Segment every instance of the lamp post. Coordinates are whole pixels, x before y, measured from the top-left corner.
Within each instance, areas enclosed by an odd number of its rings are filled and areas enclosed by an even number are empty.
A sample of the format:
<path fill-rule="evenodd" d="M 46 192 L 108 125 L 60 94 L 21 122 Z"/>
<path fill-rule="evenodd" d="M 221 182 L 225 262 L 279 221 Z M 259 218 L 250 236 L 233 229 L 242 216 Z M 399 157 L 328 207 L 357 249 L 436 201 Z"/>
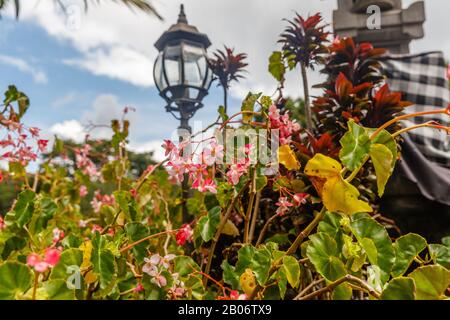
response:
<path fill-rule="evenodd" d="M 188 122 L 195 112 L 203 106 L 202 101 L 207 94 L 212 81 L 212 73 L 208 66 L 206 54 L 206 49 L 212 44 L 206 34 L 200 33 L 196 27 L 188 24 L 184 10 L 184 6 L 181 5 L 177 23 L 173 25 L 156 41 L 155 46 L 160 52 L 155 62 L 153 75 L 155 83 L 159 91 L 160 95 L 166 102 L 166 111 L 171 113 L 176 119 L 180 120 L 180 124 L 179 129 L 185 130 L 190 133 L 191 129 Z"/>
<path fill-rule="evenodd" d="M 189 120 L 199 108 L 203 107 L 202 100 L 207 94 L 213 78 L 212 73 L 208 65 L 206 49 L 212 44 L 206 34 L 200 33 L 196 27 L 188 24 L 183 5 L 181 5 L 177 23 L 173 25 L 166 31 L 161 36 L 156 42 L 154 46 L 158 49 L 159 54 L 155 62 L 153 72 L 154 80 L 160 95 L 167 102 L 165 109 L 180 121 L 178 133 L 181 141 L 185 138 L 190 138 L 192 131 L 189 125 Z M 188 174 L 185 174 L 182 185 L 183 209 L 183 223 L 188 222 L 190 217 L 187 209 L 186 201 L 189 196 Z M 182 152 L 189 152 L 188 147 Z"/>

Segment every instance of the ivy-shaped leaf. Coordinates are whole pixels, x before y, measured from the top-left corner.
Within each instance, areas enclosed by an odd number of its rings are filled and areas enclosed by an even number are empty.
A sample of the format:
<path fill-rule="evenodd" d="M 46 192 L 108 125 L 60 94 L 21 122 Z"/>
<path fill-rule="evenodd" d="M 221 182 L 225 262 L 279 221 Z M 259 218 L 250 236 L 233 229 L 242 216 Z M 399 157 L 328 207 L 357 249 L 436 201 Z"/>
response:
<path fill-rule="evenodd" d="M 277 81 L 281 82 L 284 78 L 284 76 L 286 69 L 283 59 L 283 55 L 282 52 L 276 51 L 274 51 L 269 58 L 269 63 L 268 70 Z"/>
<path fill-rule="evenodd" d="M 450 247 L 444 246 L 446 245 L 434 244 L 430 244 L 429 246 L 429 250 L 431 257 L 436 264 L 439 264 L 443 266 L 448 269 L 450 269 Z"/>
<path fill-rule="evenodd" d="M 340 140 L 340 143 L 342 147 L 339 154 L 339 157 L 342 163 L 350 170 L 354 170 L 362 165 L 364 159 L 369 152 L 370 145 L 370 141 L 369 136 L 364 128 L 356 124 L 354 120 L 349 120 L 347 124 L 348 124 L 348 130 Z"/>
<path fill-rule="evenodd" d="M 32 281 L 33 276 L 31 271 L 28 266 L 24 264 L 15 262 L 4 262 L 0 267 L 0 278 L 1 282 L 0 287 L 0 300 L 12 300 L 23 294 L 30 288 Z"/>
<path fill-rule="evenodd" d="M 381 269 L 381 280 L 383 283 L 387 282 L 395 260 L 395 253 L 389 236 L 385 228 L 373 219 L 371 218 L 362 218 L 351 222 L 350 227 L 352 232 L 366 252 L 370 263 L 377 266 Z"/>
<path fill-rule="evenodd" d="M 100 281 L 100 288 L 106 293 L 108 293 L 108 289 L 112 289 L 116 275 L 116 266 L 114 256 L 110 250 L 106 249 L 107 243 L 105 236 L 101 236 L 97 231 L 92 240 L 92 250 L 90 260 L 93 266 L 93 270 L 97 275 Z"/>
<path fill-rule="evenodd" d="M 25 225 L 31 220 L 34 210 L 34 202 L 36 195 L 32 190 L 27 189 L 21 192 L 18 197 L 16 204 L 14 208 L 15 218 L 17 223 L 21 228 Z"/>
<path fill-rule="evenodd" d="M 380 197 L 383 196 L 387 182 L 393 171 L 393 166 L 392 164 L 394 160 L 391 152 L 385 145 L 381 144 L 374 144 L 370 146 L 370 157 L 374 166 L 377 179 L 377 184 L 378 194 Z"/>
<path fill-rule="evenodd" d="M 235 267 L 230 265 L 227 260 L 224 260 L 221 265 L 221 267 L 223 271 L 223 281 L 228 284 L 231 285 L 232 289 L 237 290 L 241 289 L 240 287 L 239 278 L 239 274 L 235 271 Z"/>
<path fill-rule="evenodd" d="M 418 268 L 408 275 L 408 277 L 413 279 L 415 283 L 416 289 L 416 299 L 421 300 L 431 300 L 444 299 L 445 297 L 444 293 L 447 288 L 450 284 L 450 271 L 443 267 L 438 265 L 429 265 Z"/>
<path fill-rule="evenodd" d="M 202 240 L 206 242 L 210 241 L 214 236 L 218 226 L 220 222 L 220 218 L 221 208 L 217 206 L 209 210 L 207 215 L 201 218 L 198 222 L 196 226 L 196 229 L 201 236 Z"/>
<path fill-rule="evenodd" d="M 65 280 L 77 270 L 73 270 L 77 267 L 79 268 L 82 264 L 83 260 L 83 252 L 79 249 L 70 248 L 72 249 L 64 250 L 61 254 L 60 259 L 58 263 L 52 270 L 50 275 L 50 279 L 61 279 Z"/>
<path fill-rule="evenodd" d="M 133 222 L 125 225 L 125 230 L 131 242 L 135 242 L 140 240 L 144 238 L 149 235 L 148 228 L 142 224 L 137 222 Z M 142 263 L 147 254 L 148 241 L 134 246 L 132 249 L 132 251 L 136 259 L 140 263 Z"/>
<path fill-rule="evenodd" d="M 300 280 L 300 269 L 299 262 L 294 257 L 290 256 L 284 256 L 282 262 L 282 268 L 284 269 L 286 277 L 289 283 L 293 288 L 297 288 L 298 285 Z"/>
<path fill-rule="evenodd" d="M 310 236 L 310 241 L 306 250 L 306 255 L 319 273 L 325 278 L 330 281 L 333 281 L 346 275 L 347 273 L 344 263 L 338 258 L 339 254 L 339 251 L 337 247 L 336 241 L 327 234 L 319 232 Z"/>
<path fill-rule="evenodd" d="M 415 300 L 415 289 L 416 291 L 414 280 L 410 278 L 404 277 L 399 277 L 391 280 L 382 292 L 381 297 L 382 300 Z"/>
<path fill-rule="evenodd" d="M 425 239 L 419 235 L 411 233 L 402 236 L 397 239 L 393 245 L 395 252 L 396 257 L 394 265 L 391 272 L 393 277 L 397 277 L 403 275 L 407 270 L 415 257 L 427 247 L 427 243 Z"/>
<path fill-rule="evenodd" d="M 250 91 L 242 103 L 241 110 L 242 111 L 254 111 L 254 106 L 256 102 L 261 95 L 262 93 L 253 94 Z M 253 118 L 253 114 L 246 113 L 242 113 L 242 122 L 245 124 L 249 124 Z"/>
<path fill-rule="evenodd" d="M 305 173 L 309 176 L 316 177 L 326 181 L 325 184 L 315 185 L 319 195 L 321 195 L 323 203 L 327 210 L 333 212 L 339 212 L 350 215 L 360 212 L 371 212 L 372 209 L 368 203 L 358 199 L 360 194 L 356 187 L 355 187 L 343 179 L 340 173 L 342 169 L 342 167 L 339 162 L 329 157 L 317 153 L 313 158 L 309 160 L 305 168 Z"/>

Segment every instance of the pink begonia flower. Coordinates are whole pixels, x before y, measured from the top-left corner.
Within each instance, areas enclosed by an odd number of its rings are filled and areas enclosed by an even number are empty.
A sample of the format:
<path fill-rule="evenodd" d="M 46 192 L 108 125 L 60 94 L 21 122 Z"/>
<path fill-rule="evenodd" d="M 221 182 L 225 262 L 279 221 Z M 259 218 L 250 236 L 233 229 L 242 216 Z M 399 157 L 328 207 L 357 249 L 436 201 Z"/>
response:
<path fill-rule="evenodd" d="M 49 141 L 47 141 L 49 140 L 39 139 L 37 143 L 38 143 L 38 147 L 40 152 L 45 152 Z"/>
<path fill-rule="evenodd" d="M 144 288 L 142 284 L 140 283 L 138 283 L 134 289 L 135 290 L 133 291 L 138 293 L 144 291 Z"/>
<path fill-rule="evenodd" d="M 32 253 L 27 256 L 27 265 L 33 267 L 38 263 L 41 261 L 41 257 L 37 254 L 36 253 Z"/>
<path fill-rule="evenodd" d="M 246 173 L 247 173 L 248 169 L 248 164 L 246 163 L 240 163 L 236 164 L 232 164 L 226 174 L 228 179 L 228 181 L 234 185 L 238 184 L 239 182 L 240 177 Z"/>
<path fill-rule="evenodd" d="M 79 196 L 83 198 L 83 197 L 87 196 L 88 192 L 88 190 L 86 186 L 85 185 L 81 185 L 79 189 Z"/>
<path fill-rule="evenodd" d="M 305 204 L 307 201 L 308 196 L 309 198 L 309 194 L 305 193 L 298 193 L 294 195 L 293 198 L 295 205 L 300 206 L 301 204 Z"/>
<path fill-rule="evenodd" d="M 88 222 L 85 220 L 79 220 L 78 222 L 78 226 L 81 228 L 83 228 L 87 227 Z"/>
<path fill-rule="evenodd" d="M 159 273 L 158 273 L 156 274 L 155 274 L 151 281 L 152 282 L 157 285 L 157 286 L 161 288 L 161 287 L 165 287 L 167 285 L 167 281 L 165 277 Z"/>
<path fill-rule="evenodd" d="M 293 204 L 291 202 L 290 203 L 286 197 L 280 197 L 277 203 L 275 204 L 279 207 L 278 208 L 276 211 L 276 213 L 280 216 L 284 215 L 288 209 L 288 208 L 293 206 Z"/>
<path fill-rule="evenodd" d="M 231 291 L 229 296 L 231 300 L 247 300 L 247 298 L 246 294 L 238 294 L 240 293 L 236 290 L 233 290 Z"/>
<path fill-rule="evenodd" d="M 138 195 L 136 188 L 135 190 L 134 188 L 130 190 L 130 193 L 132 197 L 136 199 L 137 197 L 137 193 Z"/>
<path fill-rule="evenodd" d="M 160 265 L 167 269 L 168 269 L 170 265 L 170 261 L 172 260 L 177 256 L 173 254 L 168 254 L 161 258 Z"/>
<path fill-rule="evenodd" d="M 96 224 L 94 224 L 91 229 L 91 232 L 94 233 L 98 231 L 98 232 L 102 232 L 103 228 L 100 226 Z"/>
<path fill-rule="evenodd" d="M 36 127 L 31 127 L 30 126 L 29 131 L 32 135 L 34 137 L 39 137 L 40 129 Z"/>
<path fill-rule="evenodd" d="M 34 268 L 36 271 L 41 273 L 47 271 L 49 267 L 49 264 L 45 262 L 39 262 L 34 265 Z"/>
<path fill-rule="evenodd" d="M 165 148 L 165 156 L 172 155 L 172 154 L 174 151 L 177 152 L 177 149 L 175 145 L 172 141 L 168 140 L 164 140 L 164 142 L 161 146 L 164 150 Z"/>
<path fill-rule="evenodd" d="M 215 194 L 217 193 L 217 186 L 215 182 L 210 178 L 205 179 L 207 180 L 203 180 L 202 178 L 198 178 L 193 182 L 192 187 L 194 189 L 196 189 L 201 192 L 206 192 L 208 191 Z"/>
<path fill-rule="evenodd" d="M 211 166 L 215 163 L 221 163 L 221 162 L 223 158 L 223 152 L 224 148 L 223 145 L 219 145 L 215 139 L 210 143 L 210 148 L 205 148 L 202 153 L 202 161 L 209 166 Z"/>
<path fill-rule="evenodd" d="M 6 225 L 2 216 L 0 216 L 0 231 L 5 229 L 6 227 Z M 1 176 L 1 172 L 0 174 Z M 1 183 L 1 179 L 0 181 Z"/>
<path fill-rule="evenodd" d="M 189 224 L 183 224 L 176 234 L 176 236 L 175 236 L 177 244 L 181 246 L 185 245 L 186 242 L 192 242 L 193 230 Z"/>
<path fill-rule="evenodd" d="M 53 242 L 55 243 L 63 239 L 65 235 L 63 230 L 58 229 L 60 228 L 55 228 L 52 230 L 53 236 Z"/>
<path fill-rule="evenodd" d="M 61 254 L 60 250 L 52 248 L 48 248 L 45 252 L 44 261 L 45 262 L 49 264 L 50 266 L 54 266 L 59 262 Z"/>

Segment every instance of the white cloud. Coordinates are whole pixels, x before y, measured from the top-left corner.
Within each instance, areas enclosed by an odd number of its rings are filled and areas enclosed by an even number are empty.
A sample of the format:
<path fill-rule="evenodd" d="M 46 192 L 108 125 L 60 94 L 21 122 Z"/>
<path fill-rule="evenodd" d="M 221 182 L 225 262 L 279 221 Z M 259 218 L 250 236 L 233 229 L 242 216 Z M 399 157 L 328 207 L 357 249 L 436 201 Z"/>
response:
<path fill-rule="evenodd" d="M 132 142 L 129 145 L 129 150 L 130 150 L 137 153 L 142 153 L 153 152 L 153 159 L 156 161 L 161 161 L 165 159 L 164 150 L 161 146 L 163 143 L 163 141 L 157 140 L 152 140 L 152 141 L 140 143 Z"/>
<path fill-rule="evenodd" d="M 77 120 L 68 120 L 60 123 L 56 123 L 50 128 L 50 132 L 56 135 L 60 138 L 65 139 L 72 140 L 75 142 L 80 143 L 84 141 L 86 134 L 86 132 L 82 124 Z"/>
<path fill-rule="evenodd" d="M 70 92 L 65 95 L 57 99 L 52 102 L 52 107 L 56 108 L 60 108 L 65 106 L 71 103 L 76 100 L 76 93 L 74 92 Z"/>
<path fill-rule="evenodd" d="M 126 81 L 137 86 L 147 87 L 152 86 L 153 82 L 152 72 L 153 66 L 153 62 L 145 55 L 137 51 L 130 48 L 117 46 L 108 50 L 102 49 L 97 49 L 87 53 L 83 58 L 73 59 L 69 59 L 63 60 L 66 64 L 79 67 L 87 70 L 96 75 L 108 76 L 108 77 Z"/>
<path fill-rule="evenodd" d="M 48 81 L 46 74 L 42 71 L 36 68 L 31 65 L 26 61 L 22 59 L 5 55 L 0 55 L 0 63 L 13 67 L 24 73 L 31 75 L 36 83 L 46 84 Z"/>

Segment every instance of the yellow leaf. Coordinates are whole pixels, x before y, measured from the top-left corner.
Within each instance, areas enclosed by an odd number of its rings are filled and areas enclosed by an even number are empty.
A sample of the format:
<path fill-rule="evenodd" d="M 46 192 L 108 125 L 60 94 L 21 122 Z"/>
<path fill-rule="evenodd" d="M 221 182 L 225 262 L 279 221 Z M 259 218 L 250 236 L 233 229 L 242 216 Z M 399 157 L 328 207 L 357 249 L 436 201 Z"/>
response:
<path fill-rule="evenodd" d="M 88 269 L 91 264 L 91 260 L 90 262 L 91 257 L 92 247 L 92 242 L 89 240 L 80 245 L 79 249 L 83 252 L 83 261 L 80 267 L 81 271 L 82 270 Z"/>
<path fill-rule="evenodd" d="M 282 145 L 278 150 L 278 157 L 279 163 L 283 164 L 288 170 L 296 170 L 300 169 L 300 165 L 294 153 L 289 146 L 290 145 Z"/>
<path fill-rule="evenodd" d="M 338 175 L 342 169 L 341 164 L 337 161 L 331 158 L 318 153 L 313 158 L 309 160 L 304 170 L 307 175 L 316 177 L 321 178 L 326 178 Z"/>
<path fill-rule="evenodd" d="M 227 221 L 224 226 L 222 232 L 223 234 L 231 236 L 239 236 L 239 231 L 232 221 L 228 220 Z"/>
<path fill-rule="evenodd" d="M 322 192 L 322 199 L 324 204 L 328 211 L 339 212 L 350 215 L 355 213 L 364 212 L 372 212 L 372 209 L 368 203 L 358 199 L 360 194 L 356 187 L 355 187 L 346 181 L 339 175 L 335 175 L 334 177 L 329 177 L 324 185 Z"/>
<path fill-rule="evenodd" d="M 247 296 L 251 296 L 256 286 L 256 281 L 255 276 L 252 270 L 248 268 L 247 268 L 244 273 L 240 276 L 240 285 L 244 292 Z"/>

